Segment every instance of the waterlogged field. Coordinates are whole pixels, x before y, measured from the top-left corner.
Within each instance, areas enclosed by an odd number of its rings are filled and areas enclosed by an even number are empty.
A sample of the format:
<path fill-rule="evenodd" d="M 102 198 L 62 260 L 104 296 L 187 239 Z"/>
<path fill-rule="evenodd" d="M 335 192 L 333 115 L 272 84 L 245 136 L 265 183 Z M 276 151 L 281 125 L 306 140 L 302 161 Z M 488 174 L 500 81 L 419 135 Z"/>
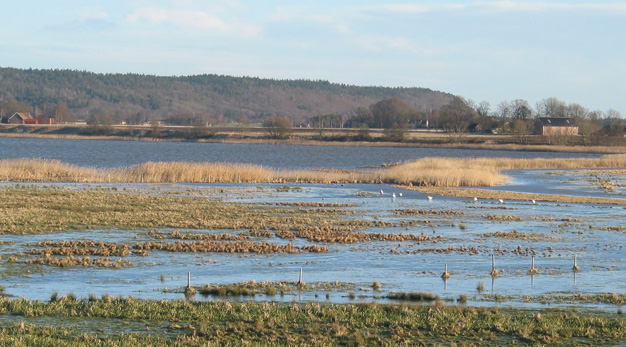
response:
<path fill-rule="evenodd" d="M 455 198 L 435 195 L 430 201 L 425 193 L 387 185 L 239 184 L 5 184 L 0 188 L 3 204 L 0 215 L 0 281 L 5 295 L 46 301 L 67 296 L 81 298 L 124 297 L 173 300 L 184 298 L 189 274 L 196 294 L 187 292 L 187 297 L 199 301 L 212 300 L 341 303 L 394 303 L 414 300 L 469 304 L 473 306 L 542 308 L 576 306 L 616 312 L 626 300 L 625 225 L 626 206 L 616 204 L 535 202 L 491 199 Z M 491 189 L 536 193 L 555 193 L 624 199 L 623 171 L 559 171 L 523 171 L 514 173 L 510 184 Z M 447 265 L 449 279 L 441 279 Z"/>

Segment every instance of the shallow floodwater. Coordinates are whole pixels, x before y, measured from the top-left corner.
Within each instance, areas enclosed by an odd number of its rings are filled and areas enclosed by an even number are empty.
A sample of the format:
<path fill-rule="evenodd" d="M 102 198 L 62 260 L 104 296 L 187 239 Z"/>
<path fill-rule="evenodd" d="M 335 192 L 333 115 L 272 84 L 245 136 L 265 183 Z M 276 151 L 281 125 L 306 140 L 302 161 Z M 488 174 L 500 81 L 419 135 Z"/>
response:
<path fill-rule="evenodd" d="M 0 241 L 15 241 L 14 245 L 0 245 L 2 280 L 6 294 L 47 301 L 55 290 L 61 295 L 71 292 L 81 297 L 107 294 L 152 299 L 179 299 L 184 295 L 169 290 L 183 288 L 187 282 L 187 274 L 191 271 L 192 285 L 236 283 L 247 281 L 297 281 L 302 268 L 304 282 L 350 282 L 354 286 L 347 290 L 326 291 L 314 291 L 271 296 L 259 295 L 251 300 L 357 302 L 386 302 L 382 297 L 392 292 L 428 292 L 452 300 L 466 294 L 470 304 L 554 307 L 564 305 L 555 303 L 538 304 L 536 299 L 524 303 L 524 298 L 565 294 L 624 293 L 626 289 L 625 229 L 620 228 L 626 218 L 626 207 L 614 205 L 540 203 L 465 199 L 435 196 L 431 202 L 420 192 L 402 190 L 386 185 L 292 185 L 287 192 L 275 185 L 133 184 L 131 188 L 170 192 L 196 190 L 214 198 L 245 203 L 309 202 L 355 204 L 345 208 L 354 212 L 349 218 L 395 222 L 421 222 L 408 227 L 372 228 L 362 231 L 385 233 L 407 233 L 442 237 L 436 241 L 364 242 L 349 244 L 324 244 L 331 250 L 326 253 L 276 254 L 192 253 L 151 252 L 145 257 L 131 255 L 123 259 L 134 262 L 134 266 L 120 269 L 35 267 L 4 261 L 13 254 L 30 251 L 38 241 L 79 239 L 131 243 L 155 240 L 143 230 L 97 230 L 30 236 L 0 235 Z M 559 173 L 559 181 L 544 172 L 512 172 L 510 191 L 544 191 L 548 188 L 577 195 L 592 189 L 567 178 L 568 172 Z M 293 240 L 259 239 L 277 243 L 310 244 L 307 240 Z M 621 192 L 608 193 L 595 188 L 594 195 L 624 198 Z M 528 274 L 533 254 L 540 273 L 532 276 Z M 494 280 L 491 276 L 493 253 L 499 274 Z M 398 215 L 398 210 L 423 210 L 421 214 Z M 447 263 L 451 278 L 445 282 L 440 277 Z M 496 237 L 514 232 L 527 238 Z M 372 291 L 371 286 L 376 281 L 381 283 L 381 291 Z M 580 269 L 576 274 L 572 269 L 575 255 Z M 498 294 L 499 302 L 487 300 L 489 294 Z M 26 276 L 19 275 L 26 267 L 34 271 Z M 225 232 L 221 230 L 193 231 L 195 233 Z M 195 300 L 213 300 L 198 294 Z M 485 288 L 482 294 L 476 290 L 480 283 Z M 390 193 L 398 195 L 394 201 Z"/>

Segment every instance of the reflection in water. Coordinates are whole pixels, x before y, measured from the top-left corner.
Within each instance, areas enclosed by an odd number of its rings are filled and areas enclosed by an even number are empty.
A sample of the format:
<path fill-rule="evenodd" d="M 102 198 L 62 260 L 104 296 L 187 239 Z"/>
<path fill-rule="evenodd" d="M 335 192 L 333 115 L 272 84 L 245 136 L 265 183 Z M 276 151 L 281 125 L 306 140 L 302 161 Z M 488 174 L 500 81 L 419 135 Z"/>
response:
<path fill-rule="evenodd" d="M 154 242 L 155 236 L 144 230 L 126 230 L 108 229 L 58 232 L 53 234 L 25 236 L 1 233 L 0 256 L 4 259 L 20 254 L 15 263 L 0 261 L 0 269 L 6 294 L 41 300 L 49 299 L 53 288 L 61 294 L 72 292 L 78 297 L 108 294 L 113 296 L 128 295 L 151 299 L 180 299 L 182 292 L 165 291 L 164 288 L 182 288 L 188 280 L 188 271 L 194 272 L 194 283 L 228 284 L 249 281 L 296 281 L 300 269 L 306 270 L 306 283 L 326 282 L 353 283 L 355 287 L 332 290 L 332 297 L 326 291 L 293 293 L 279 297 L 260 295 L 245 300 L 307 301 L 325 297 L 330 302 L 371 301 L 376 295 L 370 289 L 373 281 L 380 282 L 384 291 L 425 292 L 448 298 L 467 294 L 472 287 L 480 293 L 489 293 L 483 285 L 489 275 L 486 263 L 492 255 L 492 271 L 495 267 L 495 253 L 503 271 L 498 278 L 498 294 L 514 305 L 543 305 L 517 299 L 528 294 L 528 257 L 535 254 L 543 270 L 536 285 L 531 275 L 532 295 L 558 295 L 553 293 L 579 291 L 586 293 L 622 292 L 626 284 L 626 260 L 623 256 L 626 235 L 619 224 L 626 219 L 626 209 L 621 207 L 574 204 L 541 203 L 536 210 L 527 202 L 510 202 L 503 206 L 494 201 L 442 197 L 438 196 L 429 204 L 424 193 L 408 190 L 392 205 L 379 191 L 397 189 L 386 185 L 291 185 L 288 191 L 281 185 L 259 184 L 142 184 L 114 185 L 98 184 L 97 187 L 144 191 L 151 194 L 187 195 L 255 205 L 282 204 L 341 204 L 330 208 L 345 212 L 345 218 L 376 222 L 370 227 L 358 228 L 359 232 L 378 234 L 391 233 L 429 236 L 425 241 L 405 241 L 392 252 L 388 251 L 397 241 L 361 241 L 353 243 L 330 243 L 327 253 L 267 254 L 206 253 L 171 253 L 155 251 L 146 256 L 130 254 L 127 258 L 135 266 L 118 269 L 41 267 L 41 275 L 31 277 L 16 275 L 17 271 L 28 269 L 29 252 L 40 242 L 84 239 L 133 245 L 139 242 Z M 253 240 L 300 246 L 316 243 L 303 238 L 282 239 L 273 235 L 268 239 L 261 236 Z M 575 254 L 583 254 L 586 267 L 580 284 L 570 257 Z M 443 264 L 453 264 L 455 280 L 441 286 L 442 274 L 436 268 Z M 195 234 L 227 233 L 238 234 L 249 230 L 180 230 Z M 81 189 L 91 185 L 69 184 L 67 189 Z M 476 302 L 481 305 L 497 305 L 482 300 L 479 293 Z M 491 293 L 495 294 L 495 277 L 491 277 Z M 354 299 L 347 296 L 349 291 L 355 291 Z M 166 236 L 173 230 L 160 229 Z M 197 295 L 195 300 L 210 300 Z"/>

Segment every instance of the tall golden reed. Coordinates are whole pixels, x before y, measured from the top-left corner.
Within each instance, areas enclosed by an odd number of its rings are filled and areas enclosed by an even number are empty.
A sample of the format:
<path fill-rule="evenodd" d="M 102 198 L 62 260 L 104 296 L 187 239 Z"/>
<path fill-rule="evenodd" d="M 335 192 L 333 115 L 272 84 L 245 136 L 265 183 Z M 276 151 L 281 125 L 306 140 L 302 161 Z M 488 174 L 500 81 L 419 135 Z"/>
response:
<path fill-rule="evenodd" d="M 170 183 L 270 183 L 282 182 L 303 183 L 384 183 L 442 187 L 471 186 L 478 187 L 493 186 L 504 182 L 508 179 L 501 171 L 519 169 L 579 169 L 602 168 L 626 168 L 626 154 L 604 155 L 600 158 L 550 159 L 473 158 L 425 158 L 385 168 L 368 171 L 348 170 L 279 170 L 256 165 L 228 163 L 188 162 L 151 162 L 129 167 L 113 169 L 100 169 L 70 165 L 56 160 L 34 159 L 10 159 L 0 161 L 0 180 L 19 182 L 123 182 Z"/>
<path fill-rule="evenodd" d="M 149 162 L 140 165 L 114 170 L 114 176 L 119 177 L 121 181 L 132 182 L 150 182 L 154 183 L 165 182 L 206 183 L 249 183 L 272 182 L 275 180 L 275 171 L 261 166 L 245 164 L 193 162 Z"/>
<path fill-rule="evenodd" d="M 9 159 L 0 161 L 0 180 L 20 182 L 104 182 L 107 178 L 107 172 L 93 168 L 71 165 L 57 160 L 21 158 L 23 159 Z"/>

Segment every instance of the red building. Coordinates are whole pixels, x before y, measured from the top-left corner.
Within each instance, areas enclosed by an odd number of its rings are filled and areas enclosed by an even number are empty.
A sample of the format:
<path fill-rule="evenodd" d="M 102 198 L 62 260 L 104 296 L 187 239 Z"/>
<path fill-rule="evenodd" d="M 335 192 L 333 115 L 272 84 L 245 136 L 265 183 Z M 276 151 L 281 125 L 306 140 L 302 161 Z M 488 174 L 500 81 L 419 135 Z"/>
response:
<path fill-rule="evenodd" d="M 54 124 L 54 118 L 46 117 L 47 116 L 42 116 L 35 118 L 28 113 L 21 112 L 17 112 L 7 119 L 7 123 L 12 124 Z"/>

